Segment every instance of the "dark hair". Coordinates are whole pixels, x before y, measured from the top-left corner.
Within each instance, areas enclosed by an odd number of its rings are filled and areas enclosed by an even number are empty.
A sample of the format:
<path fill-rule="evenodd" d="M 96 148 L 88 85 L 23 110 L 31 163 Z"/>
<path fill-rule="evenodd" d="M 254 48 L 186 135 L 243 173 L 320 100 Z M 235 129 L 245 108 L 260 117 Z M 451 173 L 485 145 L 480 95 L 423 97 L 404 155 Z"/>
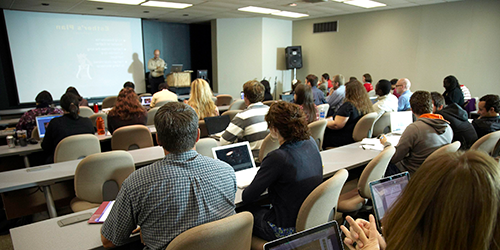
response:
<path fill-rule="evenodd" d="M 270 107 L 265 119 L 267 123 L 269 128 L 273 128 L 277 129 L 282 137 L 287 141 L 296 141 L 307 140 L 310 136 L 310 132 L 305 119 L 305 114 L 298 105 L 291 103 L 283 101 L 278 101 L 273 103 Z"/>
<path fill-rule="evenodd" d="M 37 106 L 37 108 L 40 108 L 47 107 L 53 103 L 53 99 L 51 95 L 48 91 L 44 90 L 37 95 L 35 99 Z"/>
<path fill-rule="evenodd" d="M 135 91 L 131 88 L 123 88 L 117 97 L 115 105 L 109 112 L 109 115 L 114 116 L 118 116 L 122 120 L 130 120 L 134 117 L 138 117 L 145 113 L 145 108 L 141 104 Z"/>
<path fill-rule="evenodd" d="M 157 112 L 154 118 L 154 123 L 157 131 L 158 143 L 167 151 L 171 153 L 180 153 L 188 151 L 194 147 L 197 139 L 198 123 L 198 117 L 193 108 L 186 104 L 179 102 L 169 102 L 161 107 Z"/>
<path fill-rule="evenodd" d="M 443 96 L 440 93 L 436 92 L 431 92 L 431 96 L 434 106 L 437 110 L 440 106 L 444 106 L 445 104 L 445 100 Z"/>
<path fill-rule="evenodd" d="M 357 82 L 357 78 L 353 76 L 352 76 L 349 78 L 349 82 L 356 80 Z M 365 91 L 366 91 L 366 90 L 365 89 Z"/>
<path fill-rule="evenodd" d="M 371 83 L 372 82 L 372 78 L 370 74 L 368 73 L 367 73 L 362 76 L 365 78 L 365 82 L 367 82 Z"/>
<path fill-rule="evenodd" d="M 135 86 L 133 82 L 128 81 L 124 83 L 123 88 L 130 88 L 135 89 Z"/>
<path fill-rule="evenodd" d="M 420 115 L 428 113 L 432 113 L 433 108 L 431 95 L 429 92 L 425 91 L 417 91 L 412 94 L 412 95 L 410 99 L 410 105 L 413 113 Z"/>
<path fill-rule="evenodd" d="M 390 80 L 391 84 L 392 85 L 396 85 L 399 79 L 398 78 L 394 78 Z"/>
<path fill-rule="evenodd" d="M 485 103 L 485 108 L 487 112 L 493 107 L 495 112 L 498 113 L 500 112 L 500 99 L 499 95 L 489 94 L 482 97 L 481 97 L 479 101 L 484 101 Z"/>
<path fill-rule="evenodd" d="M 78 96 L 77 96 L 72 93 L 66 93 L 61 97 L 60 102 L 60 104 L 63 109 L 64 110 L 68 112 L 69 112 L 69 116 L 74 119 L 78 119 L 79 117 L 79 103 Z"/>
<path fill-rule="evenodd" d="M 244 95 L 250 102 L 251 103 L 255 103 L 260 102 L 264 99 L 264 95 L 265 87 L 259 82 L 255 80 L 250 80 L 252 81 L 248 81 L 243 85 L 243 89 Z"/>
<path fill-rule="evenodd" d="M 71 87 L 73 86 L 69 87 L 68 87 L 66 91 L 66 93 L 71 93 L 77 96 L 79 100 L 79 102 L 82 101 L 83 97 L 79 94 L 75 87 Z"/>
<path fill-rule="evenodd" d="M 304 111 L 308 116 L 308 118 L 307 122 L 309 123 L 315 120 L 316 116 L 316 109 L 314 101 L 314 99 L 311 87 L 304 84 L 299 84 L 295 89 L 295 95 L 297 96 L 297 100 L 295 100 L 295 104 L 301 105 Z"/>
<path fill-rule="evenodd" d="M 271 89 L 270 87 L 270 83 L 266 80 L 262 80 L 260 83 L 264 86 L 265 90 L 266 93 L 270 93 Z"/>
<path fill-rule="evenodd" d="M 445 77 L 443 81 L 446 91 L 450 91 L 456 88 L 459 88 L 460 86 L 458 80 L 455 76 L 451 75 L 450 75 L 446 77 Z"/>
<path fill-rule="evenodd" d="M 168 91 L 169 87 L 168 89 L 168 84 L 166 82 L 162 82 L 164 83 L 160 83 L 158 86 L 159 91 L 160 90 L 167 89 Z"/>
<path fill-rule="evenodd" d="M 328 73 L 324 73 L 322 76 L 324 79 L 328 81 L 329 79 L 330 81 L 330 77 Z"/>
<path fill-rule="evenodd" d="M 380 90 L 382 94 L 382 95 L 386 95 L 390 93 L 392 89 L 391 87 L 391 83 L 387 80 L 385 79 L 380 79 L 376 85 L 376 90 Z"/>
<path fill-rule="evenodd" d="M 318 78 L 318 77 L 312 74 L 310 74 L 306 76 L 307 83 L 308 82 L 309 82 L 311 86 L 312 87 L 313 87 L 317 86 Z"/>

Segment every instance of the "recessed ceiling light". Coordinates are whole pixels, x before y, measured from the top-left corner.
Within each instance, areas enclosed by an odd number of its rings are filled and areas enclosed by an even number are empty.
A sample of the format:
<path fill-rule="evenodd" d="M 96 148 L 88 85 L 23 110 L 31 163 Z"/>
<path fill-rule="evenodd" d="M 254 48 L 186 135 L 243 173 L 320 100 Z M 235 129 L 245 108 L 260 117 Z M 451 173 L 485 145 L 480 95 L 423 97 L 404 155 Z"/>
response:
<path fill-rule="evenodd" d="M 367 8 L 382 7 L 387 5 L 385 4 L 374 1 L 368 0 L 351 0 L 349 1 L 344 1 L 345 5 L 346 4 L 352 5 L 360 7 Z"/>
<path fill-rule="evenodd" d="M 90 0 L 88 1 L 102 2 L 109 3 L 124 4 L 133 5 L 137 5 L 145 1 L 146 0 Z"/>
<path fill-rule="evenodd" d="M 246 7 L 240 8 L 237 10 L 241 11 L 257 13 L 264 14 L 269 14 L 273 13 L 280 12 L 280 10 L 265 8 L 259 7 L 250 6 Z"/>
<path fill-rule="evenodd" d="M 282 11 L 275 13 L 270 13 L 273 15 L 288 17 L 297 18 L 309 16 L 308 14 L 305 14 L 293 12 L 283 11 Z"/>
<path fill-rule="evenodd" d="M 194 4 L 178 3 L 170 2 L 152 1 L 147 1 L 149 2 L 142 3 L 141 6 L 156 7 L 169 8 L 182 9 L 187 8 L 192 6 Z"/>

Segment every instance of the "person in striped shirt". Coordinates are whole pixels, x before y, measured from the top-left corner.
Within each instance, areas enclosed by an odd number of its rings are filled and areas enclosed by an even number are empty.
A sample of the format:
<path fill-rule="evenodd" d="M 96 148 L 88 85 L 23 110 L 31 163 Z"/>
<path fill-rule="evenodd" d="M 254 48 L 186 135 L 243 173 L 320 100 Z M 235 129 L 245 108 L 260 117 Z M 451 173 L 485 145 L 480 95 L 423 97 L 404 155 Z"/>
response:
<path fill-rule="evenodd" d="M 222 146 L 236 142 L 248 141 L 252 150 L 254 157 L 257 156 L 262 142 L 269 132 L 267 124 L 265 120 L 265 116 L 269 110 L 268 106 L 263 104 L 264 94 L 265 87 L 259 82 L 255 80 L 252 80 L 247 82 L 243 85 L 244 99 L 247 108 L 235 116 L 222 135 L 220 141 Z"/>

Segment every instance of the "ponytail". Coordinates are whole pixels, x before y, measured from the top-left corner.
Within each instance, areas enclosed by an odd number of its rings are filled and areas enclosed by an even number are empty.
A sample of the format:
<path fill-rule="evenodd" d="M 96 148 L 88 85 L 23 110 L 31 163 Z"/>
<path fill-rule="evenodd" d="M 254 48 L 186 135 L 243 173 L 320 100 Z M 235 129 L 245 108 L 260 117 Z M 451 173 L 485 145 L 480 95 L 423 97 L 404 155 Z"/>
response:
<path fill-rule="evenodd" d="M 78 119 L 79 115 L 79 109 L 78 105 L 76 105 L 73 103 L 71 103 L 69 107 L 69 110 L 68 111 L 70 116 L 74 119 Z"/>
<path fill-rule="evenodd" d="M 60 104 L 63 109 L 67 112 L 68 112 L 70 117 L 74 119 L 78 119 L 79 115 L 79 105 L 78 96 L 75 95 L 71 93 L 66 93 L 61 97 Z"/>

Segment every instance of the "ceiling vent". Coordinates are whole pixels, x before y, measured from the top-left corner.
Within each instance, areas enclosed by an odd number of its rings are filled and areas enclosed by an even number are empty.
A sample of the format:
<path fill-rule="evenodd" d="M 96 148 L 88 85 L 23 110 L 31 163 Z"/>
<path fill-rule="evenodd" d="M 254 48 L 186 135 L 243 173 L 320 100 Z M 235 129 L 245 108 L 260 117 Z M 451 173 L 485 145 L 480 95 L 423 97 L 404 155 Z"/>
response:
<path fill-rule="evenodd" d="M 315 23 L 314 24 L 313 29 L 313 33 L 332 32 L 337 32 L 338 30 L 338 21 L 333 21 L 333 22 Z"/>

